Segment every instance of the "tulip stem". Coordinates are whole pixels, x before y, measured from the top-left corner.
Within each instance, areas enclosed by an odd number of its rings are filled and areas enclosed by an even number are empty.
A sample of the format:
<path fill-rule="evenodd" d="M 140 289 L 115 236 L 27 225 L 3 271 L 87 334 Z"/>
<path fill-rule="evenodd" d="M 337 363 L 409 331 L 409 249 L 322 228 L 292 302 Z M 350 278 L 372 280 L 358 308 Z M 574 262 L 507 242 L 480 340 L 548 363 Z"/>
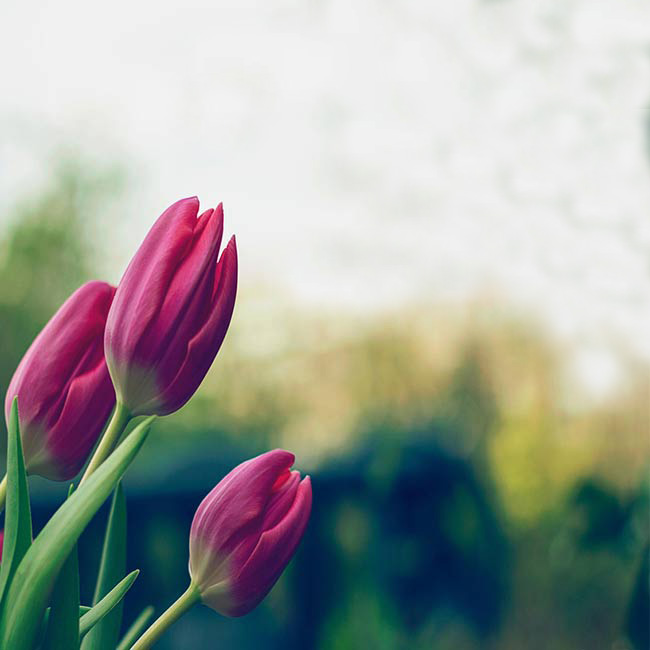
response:
<path fill-rule="evenodd" d="M 189 587 L 147 630 L 132 647 L 131 650 L 147 650 L 161 637 L 163 633 L 195 604 L 200 600 L 200 593 L 198 587 L 191 582 Z"/>
<path fill-rule="evenodd" d="M 0 484 L 0 514 L 4 509 L 6 501 L 7 481 L 7 476 L 6 473 Z"/>
<path fill-rule="evenodd" d="M 129 411 L 121 402 L 117 401 L 116 406 L 109 424 L 96 449 L 91 459 L 81 480 L 80 485 L 102 464 L 111 453 L 117 444 L 123 432 L 131 418 Z"/>

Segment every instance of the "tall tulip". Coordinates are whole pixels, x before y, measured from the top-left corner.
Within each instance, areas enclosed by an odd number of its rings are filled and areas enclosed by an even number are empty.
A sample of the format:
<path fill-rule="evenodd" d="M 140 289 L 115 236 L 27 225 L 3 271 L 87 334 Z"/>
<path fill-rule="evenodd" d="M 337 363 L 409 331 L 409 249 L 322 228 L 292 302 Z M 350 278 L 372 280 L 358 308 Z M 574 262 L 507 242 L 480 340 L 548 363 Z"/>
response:
<path fill-rule="evenodd" d="M 5 415 L 8 423 L 12 401 L 17 396 L 20 429 L 26 468 L 29 473 L 36 474 L 55 480 L 69 480 L 79 472 L 100 435 L 103 427 L 115 403 L 115 395 L 104 357 L 103 340 L 107 316 L 116 288 L 104 282 L 93 281 L 83 285 L 68 298 L 35 339 L 18 366 L 9 385 L 5 401 Z"/>
<path fill-rule="evenodd" d="M 304 534 L 311 512 L 312 494 L 310 477 L 301 478 L 299 472 L 290 470 L 295 458 L 290 452 L 276 449 L 240 464 L 218 483 L 198 507 L 191 526 L 189 552 L 190 587 L 149 629 L 134 646 L 132 650 L 148 650 L 168 627 L 199 600 L 225 616 L 238 617 L 250 612 L 269 592 L 293 556 Z"/>
<path fill-rule="evenodd" d="M 199 200 L 194 197 L 177 201 L 161 215 L 149 232 L 128 267 L 120 283 L 108 317 L 105 338 L 105 349 L 109 370 L 115 386 L 118 400 L 131 415 L 155 414 L 162 415 L 172 413 L 186 403 L 199 386 L 221 346 L 230 322 L 234 306 L 237 282 L 237 254 L 234 236 L 218 259 L 223 230 L 223 211 L 221 205 L 198 216 Z"/>

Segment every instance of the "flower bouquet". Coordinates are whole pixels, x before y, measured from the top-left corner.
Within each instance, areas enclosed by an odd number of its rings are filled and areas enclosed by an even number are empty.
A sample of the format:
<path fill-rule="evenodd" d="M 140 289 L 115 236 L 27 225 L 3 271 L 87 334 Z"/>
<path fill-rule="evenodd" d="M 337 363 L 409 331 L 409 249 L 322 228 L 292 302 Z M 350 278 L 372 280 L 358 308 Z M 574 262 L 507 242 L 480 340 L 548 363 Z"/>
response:
<path fill-rule="evenodd" d="M 189 585 L 186 591 L 150 625 L 154 610 L 147 607 L 122 636 L 122 600 L 137 577 L 138 570 L 126 575 L 126 503 L 120 480 L 145 442 L 154 419 L 177 411 L 192 397 L 209 369 L 225 337 L 233 312 L 237 286 L 237 252 L 234 236 L 219 256 L 223 229 L 222 205 L 199 214 L 199 199 L 191 198 L 176 202 L 160 216 L 137 251 L 117 288 L 102 282 L 88 282 L 71 295 L 36 338 L 15 371 L 6 396 L 5 409 L 8 430 L 7 473 L 0 486 L 0 503 L 6 506 L 0 570 L 0 649 L 5 650 L 143 650 L 152 646 L 172 623 L 199 601 L 226 616 L 241 616 L 252 610 L 267 594 L 291 559 L 305 531 L 311 508 L 311 480 L 290 469 L 295 457 L 285 450 L 272 450 L 235 467 L 199 504 L 189 532 Z M 112 493 L 112 497 L 93 603 L 80 603 L 77 541 L 88 523 Z M 40 532 L 33 539 L 27 475 L 34 473 L 55 481 L 71 481 L 86 465 L 82 478 Z M 127 426 L 135 417 L 142 420 L 127 433 Z"/>

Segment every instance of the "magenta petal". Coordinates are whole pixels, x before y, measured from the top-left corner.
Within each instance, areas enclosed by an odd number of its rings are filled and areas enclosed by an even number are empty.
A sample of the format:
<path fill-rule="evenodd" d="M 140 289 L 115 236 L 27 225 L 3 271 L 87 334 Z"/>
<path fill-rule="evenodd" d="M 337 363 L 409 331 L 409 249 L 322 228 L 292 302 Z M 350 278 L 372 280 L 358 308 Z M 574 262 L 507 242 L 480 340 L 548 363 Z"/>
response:
<path fill-rule="evenodd" d="M 233 311 L 237 281 L 237 262 L 234 238 L 217 262 L 223 230 L 223 209 L 220 204 L 215 210 L 207 210 L 197 218 L 198 200 L 194 198 L 179 202 L 167 210 L 158 220 L 135 255 L 120 284 L 108 320 L 105 343 L 107 361 L 119 399 L 133 415 L 155 414 L 162 415 L 172 413 L 186 403 L 199 386 L 213 361 L 225 336 Z"/>
<path fill-rule="evenodd" d="M 241 616 L 247 613 L 257 605 L 271 589 L 292 557 L 305 531 L 311 511 L 312 494 L 310 478 L 306 477 L 300 484 L 295 500 L 289 512 L 276 526 L 264 532 L 250 557 L 237 576 L 232 579 L 232 609 L 225 614 L 234 617 Z"/>
<path fill-rule="evenodd" d="M 300 484 L 300 472 L 296 471 L 292 471 L 289 478 L 281 487 L 278 491 L 273 494 L 269 500 L 265 509 L 262 524 L 262 530 L 265 531 L 270 529 L 277 525 L 286 515 L 293 504 Z"/>
<path fill-rule="evenodd" d="M 145 334 L 138 347 L 137 357 L 145 363 L 154 363 L 159 359 L 161 350 L 168 355 L 170 348 L 175 349 L 180 347 L 183 356 L 188 341 L 196 331 L 198 322 L 210 299 L 211 285 L 206 288 L 204 280 L 216 264 L 223 231 L 223 210 L 209 210 L 197 221 L 193 240 L 188 253 L 179 263 L 167 288 L 161 307 L 147 329 Z M 173 372 L 175 376 L 180 361 Z"/>
<path fill-rule="evenodd" d="M 311 483 L 308 477 L 301 481 L 299 471 L 287 471 L 293 462 L 293 455 L 283 450 L 275 450 L 241 464 L 226 476 L 201 503 L 195 515 L 190 534 L 190 571 L 193 583 L 199 588 L 203 602 L 224 615 L 239 616 L 249 612 L 266 595 L 287 565 L 304 533 L 311 510 Z"/>
<path fill-rule="evenodd" d="M 27 471 L 56 480 L 69 480 L 79 471 L 99 436 L 115 402 L 115 397 L 103 354 L 103 342 L 106 319 L 115 291 L 113 286 L 101 282 L 90 282 L 78 289 L 61 307 L 33 342 L 20 363 L 10 383 L 5 402 L 5 410 L 7 417 L 14 397 L 18 397 L 19 419 Z"/>
<path fill-rule="evenodd" d="M 187 343 L 184 359 L 176 374 L 163 393 L 163 399 L 165 406 L 164 414 L 173 412 L 186 403 L 199 386 L 206 374 L 224 339 L 230 323 L 233 312 L 237 287 L 237 254 L 234 236 L 221 256 L 217 268 L 215 280 L 214 298 L 207 318 L 200 328 Z"/>
<path fill-rule="evenodd" d="M 180 200 L 168 208 L 158 219 L 145 238 L 128 267 L 118 287 L 107 322 L 105 338 L 106 351 L 109 355 L 109 366 L 127 361 L 137 361 L 138 344 L 163 303 L 167 290 L 180 261 L 186 254 L 191 244 L 199 205 L 196 197 Z"/>
<path fill-rule="evenodd" d="M 41 331 L 23 357 L 10 382 L 5 401 L 5 414 L 8 420 L 13 398 L 19 394 L 21 421 L 29 421 L 46 418 L 51 405 L 60 398 L 63 384 L 70 381 L 73 372 L 81 358 L 96 339 L 103 336 L 106 318 L 115 290 L 112 286 L 102 282 L 89 282 L 73 293 Z"/>
<path fill-rule="evenodd" d="M 66 400 L 60 417 L 47 436 L 47 448 L 57 475 L 49 475 L 57 480 L 69 480 L 78 474 L 85 463 L 98 439 L 114 405 L 114 391 L 106 365 L 103 361 L 89 372 L 74 379 L 68 391 Z M 41 471 L 30 466 L 30 472 L 45 475 L 45 468 Z M 79 404 L 94 404 L 95 408 L 80 409 Z M 77 435 L 73 439 L 69 435 L 69 431 L 76 431 Z"/>
<path fill-rule="evenodd" d="M 244 462 L 232 470 L 207 496 L 199 506 L 192 523 L 191 536 L 200 537 L 216 552 L 220 552 L 227 547 L 233 536 L 244 527 L 261 517 L 271 489 L 279 474 L 294 463 L 294 454 L 278 449 Z"/>

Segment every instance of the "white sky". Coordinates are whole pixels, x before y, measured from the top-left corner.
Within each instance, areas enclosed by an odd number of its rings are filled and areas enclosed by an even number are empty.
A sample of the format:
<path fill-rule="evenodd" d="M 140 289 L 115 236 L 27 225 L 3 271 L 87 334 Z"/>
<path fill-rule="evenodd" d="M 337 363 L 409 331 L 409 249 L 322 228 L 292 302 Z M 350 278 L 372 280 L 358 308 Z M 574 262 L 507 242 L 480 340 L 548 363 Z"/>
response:
<path fill-rule="evenodd" d="M 612 345 L 650 359 L 650 183 L 645 128 L 650 119 L 650 3 L 645 0 L 456 0 L 452 2 L 389 0 L 241 0 L 236 3 L 114 0 L 110 3 L 6 0 L 0 10 L 0 209 L 3 213 L 46 173 L 51 153 L 60 147 L 75 148 L 96 159 L 125 162 L 136 183 L 124 198 L 108 272 L 118 279 L 120 270 L 153 219 L 174 199 L 197 193 L 205 206 L 224 200 L 228 232 L 237 232 L 243 284 L 263 277 L 271 285 L 278 282 L 303 303 L 367 310 L 391 308 L 403 302 L 462 298 L 489 289 L 541 314 L 557 334 L 580 343 L 579 373 L 603 384 Z"/>

